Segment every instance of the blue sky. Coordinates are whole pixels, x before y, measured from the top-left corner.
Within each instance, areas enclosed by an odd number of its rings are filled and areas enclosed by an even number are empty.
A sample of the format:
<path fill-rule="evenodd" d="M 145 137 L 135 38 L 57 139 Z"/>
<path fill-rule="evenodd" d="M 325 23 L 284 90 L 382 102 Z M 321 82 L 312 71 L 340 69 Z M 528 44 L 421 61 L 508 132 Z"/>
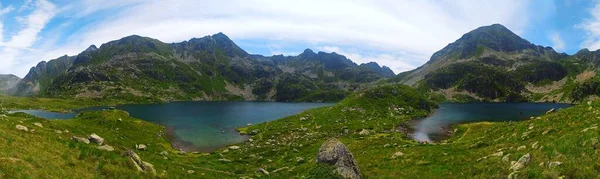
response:
<path fill-rule="evenodd" d="M 525 39 L 535 44 L 554 47 L 557 51 L 572 54 L 583 48 L 594 50 L 600 48 L 600 1 L 574 0 L 401 0 L 254 0 L 221 0 L 217 1 L 197 0 L 84 0 L 77 1 L 65 0 L 0 0 L 0 74 L 11 73 L 21 77 L 40 61 L 45 61 L 65 55 L 76 55 L 92 44 L 99 46 L 103 43 L 134 34 L 155 38 L 165 42 L 179 42 L 193 38 L 223 32 L 249 53 L 268 55 L 282 54 L 287 55 L 297 55 L 308 47 L 316 51 L 335 52 L 345 55 L 357 63 L 376 62 L 390 67 L 397 73 L 415 68 L 425 63 L 434 52 L 457 39 L 463 34 L 478 27 L 498 23 L 503 24 Z"/>

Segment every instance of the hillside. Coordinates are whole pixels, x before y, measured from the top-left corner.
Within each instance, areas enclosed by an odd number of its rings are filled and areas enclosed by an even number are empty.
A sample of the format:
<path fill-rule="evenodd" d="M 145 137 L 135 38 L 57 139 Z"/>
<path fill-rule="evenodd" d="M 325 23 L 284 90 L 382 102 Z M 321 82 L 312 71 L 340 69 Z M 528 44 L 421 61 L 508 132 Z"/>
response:
<path fill-rule="evenodd" d="M 310 110 L 297 115 L 240 129 L 240 131 L 250 133 L 252 140 L 210 153 L 186 153 L 176 151 L 170 147 L 162 127 L 129 117 L 125 112 L 114 110 L 82 113 L 76 119 L 48 121 L 23 114 L 0 114 L 0 126 L 3 137 L 0 141 L 0 161 L 0 176 L 11 178 L 66 177 L 110 178 L 117 177 L 202 178 L 327 178 L 335 176 L 332 166 L 316 163 L 316 157 L 322 143 L 331 138 L 337 138 L 351 151 L 364 178 L 436 178 L 442 176 L 449 178 L 509 178 L 591 178 L 596 177 L 600 167 L 598 163 L 598 120 L 595 116 L 599 112 L 600 102 L 586 103 L 522 122 L 474 123 L 455 126 L 452 138 L 440 143 L 418 143 L 407 137 L 406 125 L 412 120 L 429 114 L 435 105 L 416 90 L 405 86 L 397 85 L 378 87 L 357 93 L 333 106 Z M 4 109 L 50 107 L 66 109 L 75 105 L 93 104 L 83 101 L 73 102 L 62 100 L 0 97 L 0 103 Z M 113 147 L 115 151 L 104 151 L 97 148 L 97 144 L 86 144 L 71 140 L 72 136 L 86 136 L 95 133 L 104 138 L 104 144 Z M 136 168 L 123 152 L 132 148 L 144 162 L 149 163 L 156 172 L 137 172 Z M 135 150 L 137 144 L 147 144 L 146 150 Z M 26 126 L 28 131 L 17 130 L 16 125 Z"/>
<path fill-rule="evenodd" d="M 268 57 L 248 54 L 224 34 L 220 33 L 214 35 L 200 38 L 194 38 L 184 42 L 167 44 L 152 38 L 137 36 L 130 36 L 103 44 L 98 49 L 95 45 L 75 56 L 66 56 L 47 62 L 42 62 L 30 70 L 29 74 L 12 90 L 13 94 L 23 96 L 68 97 L 94 99 L 124 99 L 132 101 L 214 100 L 257 100 L 280 101 L 340 101 L 350 92 L 383 78 L 393 76 L 393 72 L 388 67 L 381 67 L 374 62 L 360 66 L 343 56 L 335 53 L 314 52 L 309 49 L 297 56 L 272 56 Z"/>
<path fill-rule="evenodd" d="M 558 53 L 551 48 L 534 45 L 515 34 L 505 27 L 499 24 L 481 27 L 465 34 L 459 39 L 433 54 L 428 62 L 415 70 L 403 73 L 395 77 L 394 81 L 413 86 L 430 91 L 452 101 L 522 101 L 575 102 L 580 101 L 595 93 L 587 91 L 583 92 L 579 89 L 583 82 L 595 76 L 598 63 L 595 53 L 584 50 L 572 56 L 562 53 Z"/>
<path fill-rule="evenodd" d="M 6 93 L 8 89 L 9 89 L 15 86 L 15 85 L 22 79 L 14 75 L 9 74 L 9 75 L 0 74 L 0 94 Z"/>

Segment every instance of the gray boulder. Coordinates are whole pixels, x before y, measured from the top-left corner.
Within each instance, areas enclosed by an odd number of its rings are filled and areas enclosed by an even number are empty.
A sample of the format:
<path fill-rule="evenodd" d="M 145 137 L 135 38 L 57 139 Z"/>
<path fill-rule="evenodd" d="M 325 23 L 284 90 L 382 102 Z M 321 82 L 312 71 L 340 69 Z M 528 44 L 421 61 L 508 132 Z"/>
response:
<path fill-rule="evenodd" d="M 132 150 L 129 150 L 125 152 L 124 157 L 127 157 L 134 165 L 137 170 L 142 172 L 146 172 L 154 174 L 156 174 L 156 170 L 155 170 L 153 165 L 149 163 L 144 161 Z"/>
<path fill-rule="evenodd" d="M 525 167 L 530 161 L 531 159 L 531 155 L 528 153 L 523 156 L 516 162 L 510 167 L 510 170 L 516 171 L 521 169 Z"/>
<path fill-rule="evenodd" d="M 80 142 L 82 143 L 89 144 L 90 142 L 88 139 L 81 137 L 74 136 L 70 138 L 72 139 L 70 140 Z"/>
<path fill-rule="evenodd" d="M 344 178 L 351 179 L 360 179 L 361 177 L 360 171 L 352 154 L 347 148 L 346 146 L 336 139 L 333 138 L 323 143 L 319 150 L 317 157 L 317 162 L 325 164 L 334 165 L 336 168 L 334 172 L 340 175 Z"/>
<path fill-rule="evenodd" d="M 88 138 L 90 142 L 97 143 L 98 145 L 102 145 L 104 141 L 104 139 L 96 134 L 94 133 L 92 133 Z"/>

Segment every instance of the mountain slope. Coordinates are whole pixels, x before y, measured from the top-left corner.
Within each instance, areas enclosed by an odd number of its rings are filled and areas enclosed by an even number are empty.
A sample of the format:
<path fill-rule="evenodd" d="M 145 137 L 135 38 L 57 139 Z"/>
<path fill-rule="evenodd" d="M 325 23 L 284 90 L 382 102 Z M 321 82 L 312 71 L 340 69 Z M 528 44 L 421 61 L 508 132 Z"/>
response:
<path fill-rule="evenodd" d="M 2 94 L 6 92 L 11 88 L 15 86 L 21 79 L 21 78 L 11 74 L 0 74 L 0 94 Z"/>
<path fill-rule="evenodd" d="M 72 57 L 65 56 L 47 63 L 43 62 L 31 70 L 30 74 L 15 89 L 17 95 L 40 95 L 54 97 L 70 97 L 104 99 L 109 98 L 149 101 L 196 100 L 265 100 L 288 101 L 336 101 L 341 99 L 349 92 L 393 74 L 387 67 L 381 67 L 376 63 L 360 66 L 343 56 L 335 53 L 314 52 L 308 49 L 298 56 L 274 56 L 268 57 L 249 54 L 238 46 L 222 32 L 214 35 L 191 39 L 180 43 L 167 44 L 151 38 L 134 35 L 106 43 L 97 48 L 93 46 L 76 56 Z"/>
<path fill-rule="evenodd" d="M 562 53 L 558 53 L 549 47 L 536 46 L 518 36 L 500 24 L 495 24 L 478 28 L 464 35 L 459 39 L 433 54 L 430 60 L 422 66 L 412 71 L 400 74 L 393 78 L 401 83 L 410 85 L 434 92 L 450 100 L 460 101 L 468 100 L 503 101 L 574 101 L 570 95 L 572 88 L 568 85 L 575 85 L 577 76 L 588 69 L 594 69 L 597 61 L 591 52 L 582 51 L 579 55 L 572 56 Z"/>

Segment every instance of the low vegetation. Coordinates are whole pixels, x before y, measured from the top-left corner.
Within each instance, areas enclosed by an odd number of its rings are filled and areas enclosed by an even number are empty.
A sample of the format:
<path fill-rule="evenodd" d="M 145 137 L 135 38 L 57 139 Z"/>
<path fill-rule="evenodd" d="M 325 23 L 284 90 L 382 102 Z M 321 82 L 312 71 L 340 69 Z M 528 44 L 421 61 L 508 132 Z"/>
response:
<path fill-rule="evenodd" d="M 129 117 L 126 112 L 116 110 L 85 112 L 70 120 L 57 120 L 49 121 L 20 113 L 7 115 L 7 109 L 21 108 L 23 103 L 28 103 L 27 108 L 61 109 L 65 110 L 74 108 L 75 101 L 46 99 L 45 103 L 32 103 L 33 99 L 1 97 L 0 128 L 0 177 L 14 178 L 79 177 L 92 178 L 129 178 L 141 177 L 178 178 L 182 177 L 197 178 L 336 178 L 332 166 L 317 163 L 316 156 L 321 144 L 330 138 L 338 138 L 352 153 L 364 178 L 450 178 L 505 178 L 509 176 L 519 178 L 594 178 L 600 172 L 598 132 L 600 102 L 586 103 L 522 122 L 474 123 L 454 126 L 452 138 L 439 143 L 419 143 L 409 138 L 409 124 L 412 120 L 429 115 L 436 106 L 429 98 L 413 88 L 401 85 L 386 85 L 355 93 L 333 106 L 313 109 L 290 117 L 238 129 L 250 135 L 250 141 L 234 145 L 209 153 L 186 153 L 173 150 L 168 142 L 164 127 Z M 121 155 L 130 149 L 134 150 L 142 160 L 152 164 L 157 173 L 139 172 L 129 159 Z M 96 144 L 85 144 L 71 140 L 72 136 L 85 137 L 93 133 L 105 138 L 105 144 L 114 147 L 114 151 L 99 150 Z M 146 150 L 135 150 L 137 143 L 148 145 Z M 27 127 L 28 131 L 18 130 L 17 125 Z"/>

